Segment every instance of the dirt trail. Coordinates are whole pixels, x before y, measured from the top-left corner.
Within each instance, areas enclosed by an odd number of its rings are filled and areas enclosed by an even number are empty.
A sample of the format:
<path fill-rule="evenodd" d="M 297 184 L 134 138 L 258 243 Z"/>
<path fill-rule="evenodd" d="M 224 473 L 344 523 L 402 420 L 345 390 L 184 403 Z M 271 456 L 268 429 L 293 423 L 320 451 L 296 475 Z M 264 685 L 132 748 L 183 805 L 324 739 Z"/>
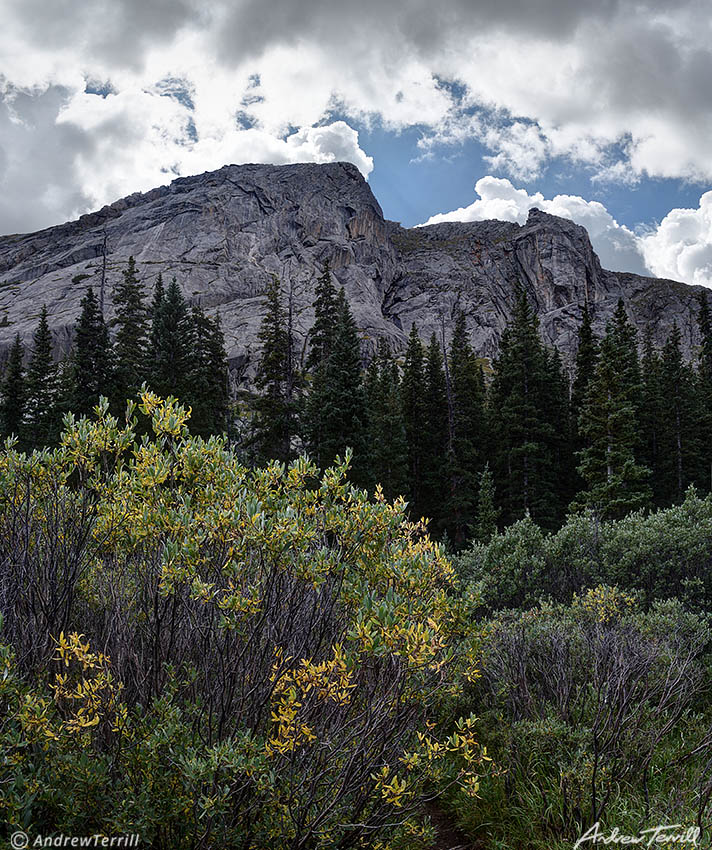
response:
<path fill-rule="evenodd" d="M 481 842 L 471 840 L 460 831 L 449 815 L 434 803 L 430 803 L 426 806 L 426 811 L 437 831 L 437 839 L 434 850 L 483 850 L 485 845 Z"/>

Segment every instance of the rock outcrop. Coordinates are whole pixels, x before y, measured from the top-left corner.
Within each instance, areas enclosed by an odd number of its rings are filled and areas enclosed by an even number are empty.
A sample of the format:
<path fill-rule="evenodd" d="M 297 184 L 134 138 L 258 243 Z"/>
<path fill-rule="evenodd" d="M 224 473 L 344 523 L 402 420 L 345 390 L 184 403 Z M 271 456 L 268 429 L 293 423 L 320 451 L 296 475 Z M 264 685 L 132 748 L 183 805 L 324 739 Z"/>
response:
<path fill-rule="evenodd" d="M 686 356 L 692 356 L 698 343 L 693 286 L 602 269 L 584 228 L 532 208 L 525 226 L 497 221 L 442 224 L 408 230 L 386 220 L 369 187 L 353 164 L 338 163 L 326 165 L 231 165 L 211 173 L 180 179 L 144 194 L 135 194 L 72 222 L 35 233 L 0 237 L 0 349 L 7 349 L 16 332 L 29 341 L 43 303 L 47 306 L 58 348 L 67 350 L 82 296 L 89 284 L 102 296 L 107 319 L 112 317 L 111 293 L 130 255 L 135 257 L 148 293 L 160 272 L 166 281 L 175 275 L 187 299 L 220 314 L 230 358 L 239 373 L 249 376 L 254 366 L 265 285 L 276 274 L 293 298 L 297 334 L 303 348 L 313 316 L 310 306 L 316 277 L 327 258 L 339 285 L 344 286 L 363 337 L 365 353 L 384 335 L 400 349 L 414 321 L 424 339 L 434 332 L 448 340 L 457 310 L 464 309 L 472 342 L 479 356 L 492 359 L 511 310 L 517 281 L 525 287 L 538 312 L 545 339 L 561 348 L 566 363 L 572 360 L 582 304 L 589 302 L 596 328 L 601 333 L 620 296 L 626 300 L 631 318 L 640 330 L 649 326 L 657 343 L 662 343 L 676 321 L 681 328 Z"/>

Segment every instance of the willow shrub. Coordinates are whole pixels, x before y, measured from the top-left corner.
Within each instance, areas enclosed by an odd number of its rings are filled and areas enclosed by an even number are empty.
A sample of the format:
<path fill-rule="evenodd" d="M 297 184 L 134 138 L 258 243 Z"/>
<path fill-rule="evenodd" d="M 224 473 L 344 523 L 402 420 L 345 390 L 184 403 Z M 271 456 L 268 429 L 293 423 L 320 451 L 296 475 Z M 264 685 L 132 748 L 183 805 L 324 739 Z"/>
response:
<path fill-rule="evenodd" d="M 531 606 L 544 596 L 568 603 L 575 594 L 604 583 L 639 592 L 646 606 L 661 598 L 679 598 L 695 610 L 712 610 L 712 493 L 702 499 L 691 486 L 682 503 L 650 514 L 635 512 L 620 520 L 603 522 L 586 512 L 570 516 L 562 528 L 552 533 L 545 532 L 529 518 L 518 521 L 496 535 L 486 544 L 477 543 L 454 559 L 460 577 L 476 584 L 481 591 L 484 604 L 490 609 Z"/>
<path fill-rule="evenodd" d="M 636 835 L 659 824 L 700 825 L 709 841 L 712 741 L 709 689 L 712 633 L 710 616 L 692 613 L 676 600 L 657 601 L 644 611 L 635 596 L 603 584 L 573 598 L 570 605 L 543 603 L 526 611 L 501 611 L 487 624 L 488 638 L 483 650 L 482 676 L 471 690 L 468 705 L 476 710 L 496 761 L 507 768 L 501 777 L 486 785 L 476 807 L 461 799 L 453 805 L 472 834 L 498 847 L 568 848 L 597 821 L 606 836 L 616 827 L 622 835 Z"/>
<path fill-rule="evenodd" d="M 390 505 L 378 492 L 373 501 L 345 480 L 349 457 L 322 474 L 305 458 L 256 470 L 244 468 L 222 438 L 201 439 L 188 434 L 188 413 L 175 401 L 143 392 L 139 410 L 151 419 L 153 436 L 137 439 L 133 406 L 121 425 L 101 402 L 94 420 L 67 418 L 59 449 L 24 456 L 9 443 L 0 457 L 0 601 L 4 618 L 0 699 L 0 821 L 35 832 L 138 833 L 154 847 L 416 847 L 427 842 L 432 830 L 419 817 L 424 799 L 453 784 L 473 796 L 488 760 L 476 739 L 472 716 L 441 735 L 432 717 L 477 675 L 478 640 L 468 625 L 466 598 L 453 596 L 454 571 L 420 525 L 407 522 L 402 500 Z"/>

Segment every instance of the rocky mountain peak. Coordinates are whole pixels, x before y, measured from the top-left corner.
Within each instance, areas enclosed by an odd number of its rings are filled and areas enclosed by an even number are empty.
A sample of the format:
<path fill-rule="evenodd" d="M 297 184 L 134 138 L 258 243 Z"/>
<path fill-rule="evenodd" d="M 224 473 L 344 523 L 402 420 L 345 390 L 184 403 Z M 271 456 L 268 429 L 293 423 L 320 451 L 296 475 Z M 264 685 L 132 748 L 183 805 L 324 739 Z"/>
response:
<path fill-rule="evenodd" d="M 111 292 L 130 256 L 134 255 L 148 293 L 159 273 L 169 280 L 175 275 L 187 299 L 220 314 L 231 362 L 248 375 L 254 366 L 265 285 L 276 274 L 293 299 L 297 333 L 303 348 L 312 319 L 313 282 L 328 259 L 338 285 L 344 286 L 362 334 L 365 353 L 384 335 L 400 350 L 414 321 L 424 339 L 434 333 L 448 341 L 457 311 L 464 310 L 471 339 L 479 356 L 492 359 L 512 308 L 517 283 L 524 286 L 537 310 L 545 339 L 561 348 L 565 361 L 571 362 L 583 303 L 590 304 L 596 330 L 601 333 L 621 296 L 640 330 L 650 324 L 655 339 L 661 344 L 675 321 L 681 326 L 686 353 L 691 356 L 697 343 L 694 315 L 694 288 L 672 282 L 603 270 L 583 227 L 532 207 L 525 225 L 499 221 L 453 222 L 407 229 L 384 219 L 380 205 L 357 168 L 349 163 L 289 165 L 228 165 L 216 171 L 183 178 L 145 193 L 136 193 L 74 221 L 34 233 L 0 237 L 0 347 L 7 348 L 17 331 L 29 341 L 43 303 L 47 305 L 58 348 L 68 348 L 80 301 L 88 285 L 102 294 L 107 319 L 112 317 Z"/>

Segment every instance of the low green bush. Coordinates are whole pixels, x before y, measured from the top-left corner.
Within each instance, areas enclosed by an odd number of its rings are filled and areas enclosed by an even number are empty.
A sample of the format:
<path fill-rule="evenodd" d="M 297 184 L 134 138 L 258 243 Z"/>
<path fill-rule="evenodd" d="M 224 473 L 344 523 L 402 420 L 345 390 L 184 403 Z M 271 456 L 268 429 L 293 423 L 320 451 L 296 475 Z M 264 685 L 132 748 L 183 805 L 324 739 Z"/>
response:
<path fill-rule="evenodd" d="M 539 848 L 568 847 L 597 821 L 606 834 L 617 827 L 621 834 L 637 836 L 642 829 L 675 822 L 691 827 L 707 822 L 712 713 L 707 702 L 712 631 L 709 617 L 690 612 L 677 600 L 659 601 L 643 611 L 633 595 L 601 585 L 565 605 L 546 603 L 522 612 L 504 611 L 488 622 L 481 678 L 472 688 L 465 706 L 477 713 L 494 759 L 503 771 L 482 789 L 482 799 L 474 803 L 457 799 L 451 806 L 472 837 L 486 840 L 486 846 L 505 848 Z"/>
<path fill-rule="evenodd" d="M 483 605 L 490 610 L 533 605 L 542 597 L 564 602 L 570 601 L 574 593 L 605 583 L 640 592 L 645 605 L 662 598 L 679 598 L 695 610 L 712 610 L 712 494 L 702 498 L 691 487 L 681 504 L 646 515 L 638 511 L 618 521 L 601 522 L 588 512 L 571 516 L 559 531 L 547 534 L 528 518 L 509 526 L 485 544 L 477 543 L 453 559 L 461 579 L 475 584 L 482 595 Z"/>

